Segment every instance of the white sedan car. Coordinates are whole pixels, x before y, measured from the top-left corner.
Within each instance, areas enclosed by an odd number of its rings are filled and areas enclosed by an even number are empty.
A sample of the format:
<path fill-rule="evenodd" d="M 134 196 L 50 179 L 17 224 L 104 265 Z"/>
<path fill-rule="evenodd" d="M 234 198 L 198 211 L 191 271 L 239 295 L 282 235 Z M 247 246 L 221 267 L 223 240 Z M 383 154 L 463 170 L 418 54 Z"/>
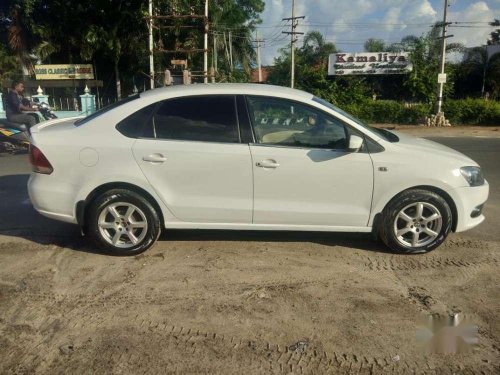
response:
<path fill-rule="evenodd" d="M 489 187 L 476 163 L 459 152 L 430 141 L 370 127 L 327 102 L 306 92 L 268 85 L 236 84 L 178 86 L 154 90 L 130 97 L 82 119 L 63 119 L 46 122 L 32 128 L 31 162 L 34 169 L 28 184 L 29 194 L 34 207 L 47 217 L 80 225 L 101 249 L 120 254 L 137 254 L 152 246 L 162 230 L 171 228 L 356 232 L 372 232 L 394 251 L 406 253 L 427 252 L 439 246 L 451 231 L 462 232 L 483 222 L 482 208 L 488 196 Z"/>

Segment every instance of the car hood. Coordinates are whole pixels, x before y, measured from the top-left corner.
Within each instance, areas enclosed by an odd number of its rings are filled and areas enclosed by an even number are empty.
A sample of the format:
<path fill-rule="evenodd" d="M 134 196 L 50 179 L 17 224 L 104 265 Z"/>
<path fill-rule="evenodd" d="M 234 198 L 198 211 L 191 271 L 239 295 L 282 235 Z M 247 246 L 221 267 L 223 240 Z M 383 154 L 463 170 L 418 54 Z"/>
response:
<path fill-rule="evenodd" d="M 390 131 L 398 137 L 400 141 L 392 144 L 401 148 L 405 151 L 412 154 L 419 153 L 427 156 L 430 155 L 445 158 L 462 166 L 477 166 L 477 163 L 467 156 L 449 147 L 426 139 L 420 138 L 394 131 Z"/>

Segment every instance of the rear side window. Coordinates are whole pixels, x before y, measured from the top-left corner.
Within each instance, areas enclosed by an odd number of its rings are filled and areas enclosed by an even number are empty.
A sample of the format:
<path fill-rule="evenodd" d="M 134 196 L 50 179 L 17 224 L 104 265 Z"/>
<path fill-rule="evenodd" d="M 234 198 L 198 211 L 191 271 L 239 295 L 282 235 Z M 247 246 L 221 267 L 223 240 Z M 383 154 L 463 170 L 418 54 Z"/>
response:
<path fill-rule="evenodd" d="M 135 94 L 110 105 L 101 109 L 86 117 L 79 120 L 75 121 L 74 125 L 76 126 L 80 126 L 110 111 L 119 107 L 124 104 L 128 103 L 139 98 L 139 94 Z"/>
<path fill-rule="evenodd" d="M 235 107 L 235 96 L 218 95 L 216 96 L 208 96 L 188 97 L 166 100 L 160 103 L 144 136 L 160 139 L 198 141 L 214 142 L 237 143 L 240 141 Z"/>
<path fill-rule="evenodd" d="M 152 104 L 143 108 L 124 119 L 117 124 L 116 128 L 119 132 L 128 137 L 134 138 L 138 138 L 142 135 L 142 131 L 150 119 L 153 113 L 156 104 Z"/>

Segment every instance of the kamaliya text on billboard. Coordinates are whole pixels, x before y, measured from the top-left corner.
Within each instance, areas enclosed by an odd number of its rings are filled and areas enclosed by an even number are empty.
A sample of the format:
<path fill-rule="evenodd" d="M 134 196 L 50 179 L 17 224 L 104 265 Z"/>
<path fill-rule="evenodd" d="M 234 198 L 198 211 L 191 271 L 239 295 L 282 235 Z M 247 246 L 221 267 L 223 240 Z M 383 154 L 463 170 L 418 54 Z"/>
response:
<path fill-rule="evenodd" d="M 328 65 L 328 75 L 363 75 L 386 74 L 403 74 L 412 70 L 412 65 L 409 59 L 409 53 L 405 52 L 389 53 L 391 52 L 376 52 L 374 53 L 340 53 L 330 54 Z"/>
<path fill-rule="evenodd" d="M 92 64 L 52 64 L 50 65 L 35 65 L 35 72 L 37 80 L 64 79 L 94 79 L 94 75 L 93 68 Z"/>

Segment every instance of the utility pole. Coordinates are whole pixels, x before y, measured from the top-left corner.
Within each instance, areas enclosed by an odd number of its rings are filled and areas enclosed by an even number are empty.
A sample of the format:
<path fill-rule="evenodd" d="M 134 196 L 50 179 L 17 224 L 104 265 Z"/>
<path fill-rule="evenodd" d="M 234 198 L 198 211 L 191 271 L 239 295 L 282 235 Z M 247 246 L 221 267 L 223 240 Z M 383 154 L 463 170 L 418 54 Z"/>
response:
<path fill-rule="evenodd" d="M 153 47 L 154 49 L 153 42 L 153 0 L 149 0 L 149 50 L 150 56 L 149 60 L 150 68 L 150 89 L 154 89 L 155 85 L 154 78 L 154 62 Z"/>
<path fill-rule="evenodd" d="M 229 46 L 230 64 L 230 69 L 232 72 L 233 68 L 233 63 L 232 46 L 232 33 L 233 32 L 229 31 Z"/>
<path fill-rule="evenodd" d="M 205 9 L 204 30 L 204 83 L 208 83 L 208 29 L 209 25 L 208 20 L 208 0 L 205 0 Z"/>
<path fill-rule="evenodd" d="M 288 34 L 291 36 L 291 74 L 290 87 L 294 89 L 295 77 L 295 59 L 294 55 L 295 49 L 295 43 L 297 40 L 294 36 L 300 34 L 302 35 L 305 33 L 301 32 L 296 32 L 295 30 L 298 25 L 298 19 L 304 19 L 306 16 L 295 16 L 295 0 L 292 0 L 292 16 L 289 18 L 283 18 L 282 21 L 291 21 L 291 32 L 283 32 L 281 33 Z"/>
<path fill-rule="evenodd" d="M 216 73 L 217 71 L 217 38 L 215 33 L 214 32 L 213 39 L 213 59 L 214 63 L 213 63 L 215 71 Z"/>
<path fill-rule="evenodd" d="M 256 41 L 255 39 L 256 44 L 257 56 L 258 74 L 258 81 L 259 83 L 262 82 L 262 75 L 261 62 L 260 49 L 262 40 L 260 38 L 259 40 L 258 30 L 256 30 Z"/>
<path fill-rule="evenodd" d="M 173 54 L 176 58 L 180 54 L 188 54 L 202 52 L 204 53 L 203 60 L 203 71 L 196 71 L 194 75 L 190 72 L 183 78 L 183 82 L 190 83 L 192 77 L 203 77 L 203 82 L 208 84 L 208 33 L 209 29 L 208 8 L 208 0 L 205 0 L 205 8 L 204 14 L 194 14 L 192 7 L 189 14 L 182 14 L 174 8 L 172 14 L 164 15 L 153 15 L 152 6 L 152 0 L 149 0 L 150 12 L 148 17 L 150 20 L 149 26 L 150 34 L 150 61 L 152 74 L 150 72 L 151 80 L 151 87 L 154 87 L 153 53 Z M 175 21 L 177 20 L 200 20 L 203 24 L 204 44 L 203 48 L 183 48 L 178 46 L 177 39 L 173 49 L 164 49 L 162 43 L 159 43 L 159 47 L 154 50 L 153 41 L 153 37 L 152 32 L 154 28 L 160 30 L 165 29 L 200 29 L 200 25 L 181 25 L 177 24 L 169 25 L 165 25 L 160 21 Z M 172 65 L 184 65 L 184 68 L 187 69 L 187 59 L 181 60 L 175 58 L 170 61 Z M 156 20 L 157 24 L 152 23 Z"/>
<path fill-rule="evenodd" d="M 453 36 L 453 35 L 446 36 L 447 31 L 447 27 L 450 23 L 447 20 L 447 10 L 449 5 L 448 0 L 444 0 L 444 10 L 442 28 L 441 45 L 440 68 L 440 75 L 438 78 L 438 96 L 437 109 L 436 111 L 438 115 L 442 110 L 443 94 L 443 87 L 446 79 L 444 75 L 446 51 L 446 39 Z"/>

